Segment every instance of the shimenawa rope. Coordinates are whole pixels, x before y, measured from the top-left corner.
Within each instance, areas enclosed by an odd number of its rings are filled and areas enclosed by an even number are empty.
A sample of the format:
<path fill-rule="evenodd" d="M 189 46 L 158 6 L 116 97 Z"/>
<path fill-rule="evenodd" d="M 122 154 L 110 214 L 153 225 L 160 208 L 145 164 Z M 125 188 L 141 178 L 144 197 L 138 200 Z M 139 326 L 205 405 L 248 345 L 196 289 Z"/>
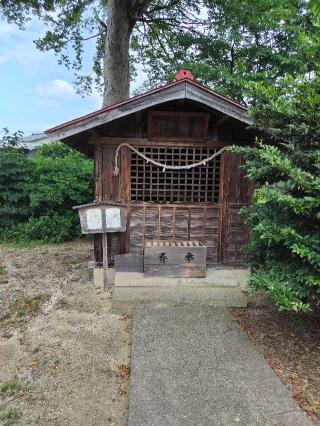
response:
<path fill-rule="evenodd" d="M 146 156 L 128 143 L 123 143 L 117 146 L 115 157 L 115 164 L 113 172 L 113 176 L 118 176 L 119 172 L 118 161 L 118 157 L 120 149 L 125 146 L 130 149 L 142 158 L 148 163 L 151 163 L 158 167 L 161 167 L 163 172 L 167 170 L 182 170 L 189 169 L 203 165 L 206 165 L 207 162 L 211 161 L 218 156 L 228 148 L 228 145 L 222 148 L 207 158 L 195 163 L 184 165 L 186 166 L 179 166 L 169 165 L 162 163 L 156 161 Z"/>

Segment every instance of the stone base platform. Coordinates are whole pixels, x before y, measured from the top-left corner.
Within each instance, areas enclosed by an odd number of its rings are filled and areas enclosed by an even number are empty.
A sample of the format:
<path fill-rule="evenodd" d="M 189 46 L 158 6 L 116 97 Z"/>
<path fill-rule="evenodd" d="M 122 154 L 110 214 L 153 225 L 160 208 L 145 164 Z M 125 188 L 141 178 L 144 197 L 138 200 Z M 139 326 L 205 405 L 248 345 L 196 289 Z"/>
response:
<path fill-rule="evenodd" d="M 125 272 L 117 272 L 115 275 L 115 287 L 141 287 L 145 288 L 154 287 L 169 287 L 174 288 L 179 287 L 183 288 L 188 287 L 235 287 L 245 285 L 249 276 L 249 269 L 228 269 L 208 268 L 207 271 L 206 277 L 202 278 L 180 278 L 160 277 L 156 276 L 146 277 L 141 273 Z"/>
<path fill-rule="evenodd" d="M 112 308 L 113 312 L 118 313 L 132 312 L 136 308 L 147 306 L 159 306 L 192 305 L 222 307 L 247 307 L 247 301 L 245 296 L 242 291 L 248 280 L 249 274 L 249 270 L 244 268 L 208 268 L 207 273 L 205 278 L 180 278 L 158 277 L 144 277 L 143 273 L 127 272 L 119 272 L 115 273 L 113 269 L 108 269 L 108 278 L 110 286 L 113 290 Z M 94 283 L 96 288 L 103 288 L 103 269 L 98 269 L 94 271 Z"/>

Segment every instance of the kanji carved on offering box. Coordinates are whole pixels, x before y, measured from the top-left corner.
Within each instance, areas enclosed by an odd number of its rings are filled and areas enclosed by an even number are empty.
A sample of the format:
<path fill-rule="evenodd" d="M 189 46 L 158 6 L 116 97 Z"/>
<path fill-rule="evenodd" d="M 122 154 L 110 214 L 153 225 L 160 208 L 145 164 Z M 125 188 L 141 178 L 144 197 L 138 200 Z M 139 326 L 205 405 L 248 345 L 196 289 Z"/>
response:
<path fill-rule="evenodd" d="M 206 246 L 199 241 L 165 241 L 148 241 L 145 243 L 144 254 L 144 272 L 145 276 L 183 277 L 187 278 L 206 277 Z"/>

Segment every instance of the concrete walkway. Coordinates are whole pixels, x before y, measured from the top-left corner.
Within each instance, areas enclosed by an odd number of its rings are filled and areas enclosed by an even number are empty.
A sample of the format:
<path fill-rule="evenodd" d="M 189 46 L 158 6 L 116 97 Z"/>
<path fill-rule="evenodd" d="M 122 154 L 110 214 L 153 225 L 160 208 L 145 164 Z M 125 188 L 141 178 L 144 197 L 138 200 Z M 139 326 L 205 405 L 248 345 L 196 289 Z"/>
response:
<path fill-rule="evenodd" d="M 220 308 L 190 306 L 181 307 L 143 308 L 136 310 L 133 317 L 133 343 L 129 417 L 129 426 L 166 426 L 261 425 L 298 426 L 311 425 L 304 412 L 296 405 L 289 391 L 266 363 L 250 341 L 240 330 L 227 309 Z"/>

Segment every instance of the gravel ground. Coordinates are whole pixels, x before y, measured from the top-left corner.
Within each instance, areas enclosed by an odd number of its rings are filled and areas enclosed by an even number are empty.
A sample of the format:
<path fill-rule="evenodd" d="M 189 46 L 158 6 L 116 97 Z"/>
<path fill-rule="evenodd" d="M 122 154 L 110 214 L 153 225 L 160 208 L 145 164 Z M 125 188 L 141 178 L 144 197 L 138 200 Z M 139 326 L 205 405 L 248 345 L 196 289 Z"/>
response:
<path fill-rule="evenodd" d="M 72 242 L 63 244 L 24 249 L 16 249 L 0 246 L 0 265 L 4 266 L 4 271 L 0 269 L 0 420 L 3 424 L 40 425 L 113 425 L 120 426 L 127 425 L 128 385 L 131 344 L 131 316 L 118 316 L 110 313 L 111 293 L 94 289 L 87 263 L 92 257 L 92 244 L 88 242 Z"/>

